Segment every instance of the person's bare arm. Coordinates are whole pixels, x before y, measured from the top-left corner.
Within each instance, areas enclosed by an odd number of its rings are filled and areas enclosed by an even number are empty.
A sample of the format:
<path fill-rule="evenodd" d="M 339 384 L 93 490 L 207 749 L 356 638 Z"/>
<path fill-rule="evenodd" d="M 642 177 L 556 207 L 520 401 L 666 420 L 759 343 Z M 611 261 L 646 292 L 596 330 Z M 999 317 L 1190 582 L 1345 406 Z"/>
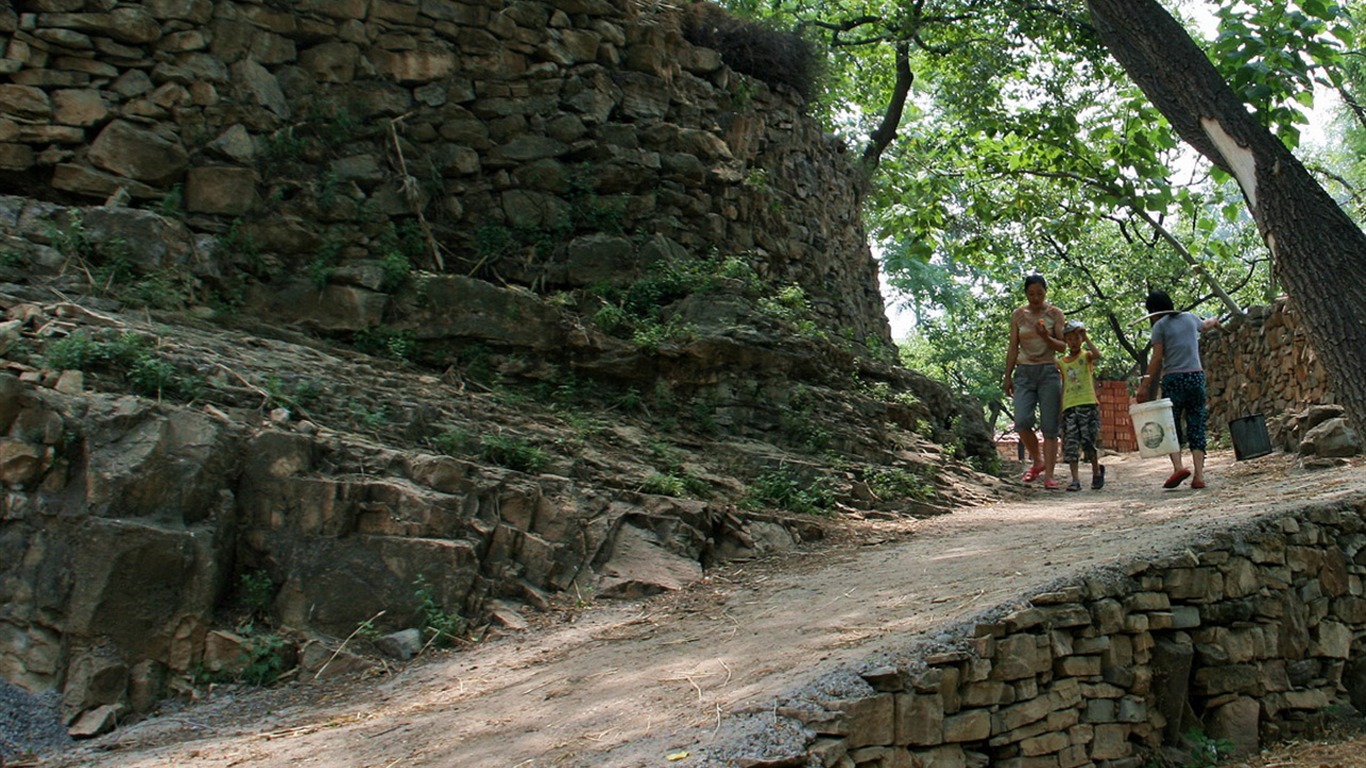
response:
<path fill-rule="evenodd" d="M 1138 396 L 1140 403 L 1155 399 L 1157 388 L 1160 382 L 1160 374 L 1163 355 L 1163 344 L 1155 342 L 1152 346 L 1152 353 L 1144 380 L 1147 386 L 1141 387 Z"/>
<path fill-rule="evenodd" d="M 1102 358 L 1101 353 L 1089 337 L 1089 332 L 1084 329 L 1080 330 L 1082 341 L 1086 348 L 1088 361 L 1094 362 Z"/>
<path fill-rule="evenodd" d="M 1013 397 L 1013 372 L 1016 365 L 1019 343 L 1019 336 L 1015 316 L 1012 312 L 1010 323 L 1010 330 L 1008 348 L 1003 384 L 1003 391 L 1007 397 Z"/>

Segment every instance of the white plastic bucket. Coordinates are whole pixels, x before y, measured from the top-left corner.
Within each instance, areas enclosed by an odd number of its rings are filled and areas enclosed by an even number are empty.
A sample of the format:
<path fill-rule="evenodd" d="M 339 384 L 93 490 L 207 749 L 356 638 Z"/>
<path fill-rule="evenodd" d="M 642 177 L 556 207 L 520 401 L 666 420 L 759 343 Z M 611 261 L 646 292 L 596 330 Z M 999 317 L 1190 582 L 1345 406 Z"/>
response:
<path fill-rule="evenodd" d="M 1129 410 L 1141 458 L 1150 458 L 1168 455 L 1179 450 L 1179 441 L 1171 401 L 1165 398 L 1131 405 Z"/>

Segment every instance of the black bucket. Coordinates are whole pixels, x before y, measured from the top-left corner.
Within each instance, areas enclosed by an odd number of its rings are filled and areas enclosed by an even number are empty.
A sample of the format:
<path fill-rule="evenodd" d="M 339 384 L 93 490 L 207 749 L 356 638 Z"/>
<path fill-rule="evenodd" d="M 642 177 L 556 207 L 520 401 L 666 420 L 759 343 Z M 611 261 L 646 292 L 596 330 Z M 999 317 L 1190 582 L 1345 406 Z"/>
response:
<path fill-rule="evenodd" d="M 1236 460 L 1252 459 L 1270 454 L 1273 450 L 1270 441 L 1264 417 L 1260 414 L 1253 414 L 1233 420 L 1229 423 L 1229 429 L 1234 448 Z"/>

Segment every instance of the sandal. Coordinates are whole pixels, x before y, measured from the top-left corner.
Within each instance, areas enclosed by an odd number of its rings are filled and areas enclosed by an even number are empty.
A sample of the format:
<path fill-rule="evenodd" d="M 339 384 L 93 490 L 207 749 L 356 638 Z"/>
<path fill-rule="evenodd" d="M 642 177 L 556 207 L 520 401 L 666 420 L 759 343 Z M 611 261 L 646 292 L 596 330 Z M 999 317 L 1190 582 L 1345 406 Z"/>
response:
<path fill-rule="evenodd" d="M 1105 473 L 1106 469 L 1104 465 L 1100 465 L 1098 474 L 1093 474 L 1091 482 L 1091 490 L 1097 490 L 1103 488 L 1105 481 Z"/>
<path fill-rule="evenodd" d="M 1081 490 L 1081 484 L 1079 480 L 1073 480 L 1066 488 L 1067 491 L 1073 492 Z"/>
<path fill-rule="evenodd" d="M 1027 483 L 1033 481 L 1043 474 L 1044 470 L 1044 467 L 1032 467 L 1026 471 L 1022 477 L 1022 481 Z"/>
<path fill-rule="evenodd" d="M 1190 485 L 1190 489 L 1202 489 L 1206 487 L 1206 483 L 1202 480 L 1197 481 L 1192 481 Z"/>
<path fill-rule="evenodd" d="M 1043 489 L 1050 491 L 1056 491 L 1061 489 L 1061 487 L 1057 481 L 1050 479 L 1043 482 Z"/>
<path fill-rule="evenodd" d="M 1164 488 L 1169 489 L 1176 488 L 1191 475 L 1191 470 L 1184 468 L 1176 471 L 1166 479 L 1163 485 Z"/>

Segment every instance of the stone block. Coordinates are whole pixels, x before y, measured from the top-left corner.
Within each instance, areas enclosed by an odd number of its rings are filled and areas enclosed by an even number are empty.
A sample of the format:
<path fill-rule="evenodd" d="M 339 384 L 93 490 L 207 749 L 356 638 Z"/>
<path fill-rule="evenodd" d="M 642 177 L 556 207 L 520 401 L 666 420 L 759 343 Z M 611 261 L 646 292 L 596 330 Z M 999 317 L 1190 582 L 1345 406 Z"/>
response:
<path fill-rule="evenodd" d="M 1083 699 L 1081 684 L 1077 680 L 1065 679 L 1054 682 L 1050 694 L 1055 708 L 1060 709 L 1075 707 L 1079 705 Z"/>
<path fill-rule="evenodd" d="M 109 112 L 108 106 L 104 101 L 98 90 L 89 89 L 56 90 L 52 95 L 53 120 L 60 125 L 86 127 L 99 123 L 105 119 Z"/>
<path fill-rule="evenodd" d="M 960 699 L 962 707 L 990 707 L 1005 703 L 1006 684 L 1000 681 L 990 680 L 967 683 L 962 687 L 960 693 Z"/>
<path fill-rule="evenodd" d="M 167 186 L 180 178 L 188 165 L 188 155 L 181 145 L 168 141 L 152 131 L 138 127 L 124 120 L 115 120 L 107 125 L 90 145 L 89 159 L 96 166 L 111 173 L 155 186 Z"/>
<path fill-rule="evenodd" d="M 1069 586 L 1056 591 L 1041 593 L 1030 598 L 1030 602 L 1037 606 L 1058 605 L 1069 603 L 1078 603 L 1085 599 L 1086 593 L 1084 588 L 1077 586 Z"/>
<path fill-rule="evenodd" d="M 1150 592 L 1138 592 L 1127 596 L 1124 600 L 1124 608 L 1129 611 L 1140 611 L 1167 610 L 1171 607 L 1169 595 L 1163 592 L 1148 591 Z"/>
<path fill-rule="evenodd" d="M 1078 654 L 1102 654 L 1109 649 L 1112 643 L 1112 635 L 1100 635 L 1095 637 L 1074 637 L 1072 641 L 1072 652 Z"/>
<path fill-rule="evenodd" d="M 972 709 L 957 715 L 945 717 L 943 723 L 943 740 L 950 743 L 983 740 L 989 738 L 991 734 L 991 715 L 986 709 Z"/>
<path fill-rule="evenodd" d="M 1027 608 L 1012 612 L 1003 619 L 1007 631 L 1011 633 L 1024 632 L 1044 624 L 1045 613 L 1037 608 Z"/>
<path fill-rule="evenodd" d="M 1330 702 L 1330 695 L 1322 689 L 1310 689 L 1308 690 L 1298 690 L 1286 691 L 1280 694 L 1281 705 L 1287 709 L 1318 711 L 1328 706 Z"/>
<path fill-rule="evenodd" d="M 1232 664 L 1218 667 L 1205 667 L 1198 670 L 1194 679 L 1196 687 L 1207 695 L 1216 695 L 1222 693 L 1242 693 L 1252 695 L 1259 695 L 1260 676 L 1256 666 L 1245 664 Z"/>
<path fill-rule="evenodd" d="M 1052 732 L 1035 737 L 1022 740 L 1019 745 L 1022 754 L 1026 756 L 1038 756 L 1056 753 L 1070 746 L 1070 740 L 1065 733 L 1057 732 Z"/>
<path fill-rule="evenodd" d="M 1046 755 L 1042 756 L 1026 756 L 1011 758 L 1006 760 L 1000 761 L 995 764 L 1001 768 L 1058 768 L 1059 763 L 1056 755 Z"/>
<path fill-rule="evenodd" d="M 992 678 L 1009 681 L 1033 676 L 1038 671 L 1040 656 L 1036 636 L 1027 634 L 1015 634 L 999 640 L 996 645 L 996 653 L 993 658 Z M 1047 663 L 1047 651 L 1043 655 Z"/>
<path fill-rule="evenodd" d="M 1045 721 L 1048 730 L 1053 731 L 1064 731 L 1080 723 L 1081 712 L 1080 709 L 1072 708 L 1057 710 L 1049 714 Z"/>
<path fill-rule="evenodd" d="M 26 171 L 35 164 L 35 154 L 29 145 L 18 143 L 0 143 L 0 170 L 17 171 Z"/>
<path fill-rule="evenodd" d="M 1051 645 L 1050 650 L 1054 658 L 1060 658 L 1073 655 L 1074 651 L 1074 641 L 1072 636 L 1069 632 L 1056 630 L 1049 633 L 1049 636 Z"/>
<path fill-rule="evenodd" d="M 1256 700 L 1244 697 L 1237 698 L 1216 708 L 1206 715 L 1207 733 L 1211 739 L 1225 739 L 1233 744 L 1233 756 L 1241 757 L 1256 754 L 1260 748 L 1259 732 L 1260 720 L 1260 706 Z"/>
<path fill-rule="evenodd" d="M 1089 753 L 1092 760 L 1108 760 L 1128 757 L 1132 751 L 1128 738 L 1131 729 L 1128 725 L 1116 724 L 1102 724 L 1096 726 Z"/>
<path fill-rule="evenodd" d="M 257 179 L 255 171 L 249 168 L 222 166 L 200 166 L 188 170 L 185 183 L 184 198 L 186 209 L 192 212 L 239 216 L 247 212 L 255 205 L 257 197 L 256 192 Z"/>
<path fill-rule="evenodd" d="M 1102 665 L 1100 656 L 1071 656 L 1057 660 L 1054 664 L 1054 674 L 1059 677 L 1091 677 L 1101 675 Z"/>
<path fill-rule="evenodd" d="M 1090 763 L 1090 759 L 1084 746 L 1070 746 L 1060 751 L 1057 756 L 1059 768 L 1076 768 Z"/>
<path fill-rule="evenodd" d="M 1197 606 L 1187 605 L 1179 605 L 1172 608 L 1170 613 L 1172 618 L 1171 628 L 1176 629 L 1189 629 L 1201 626 L 1201 617 L 1200 610 Z"/>
<path fill-rule="evenodd" d="M 944 740 L 944 714 L 942 698 L 936 694 L 895 694 L 895 725 L 892 743 L 899 745 L 922 746 L 931 746 L 942 744 Z"/>
<path fill-rule="evenodd" d="M 1054 704 L 1051 696 L 1045 696 L 1018 703 L 1002 709 L 996 714 L 993 731 L 998 732 L 1011 731 L 1024 725 L 1044 719 L 1048 714 L 1054 710 Z"/>
<path fill-rule="evenodd" d="M 1311 634 L 1313 638 L 1310 644 L 1310 651 L 1312 655 L 1332 658 L 1345 659 L 1350 657 L 1352 638 L 1352 630 L 1344 624 L 1328 621 L 1321 621 Z"/>
<path fill-rule="evenodd" d="M 1043 614 L 1045 625 L 1052 627 L 1073 627 L 1089 625 L 1092 621 L 1090 612 L 1085 608 L 1079 605 L 1061 605 L 1063 606 L 1048 607 L 1040 609 Z"/>
<path fill-rule="evenodd" d="M 1122 723 L 1138 723 L 1147 720 L 1149 712 L 1147 704 L 1143 699 L 1127 696 L 1119 701 L 1118 720 Z"/>
<path fill-rule="evenodd" d="M 1240 598 L 1255 594 L 1261 588 L 1261 580 L 1256 566 L 1248 559 L 1241 557 L 1234 557 L 1221 569 L 1224 574 L 1224 586 L 1226 598 Z"/>
<path fill-rule="evenodd" d="M 961 709 L 962 705 L 959 693 L 961 685 L 962 674 L 958 666 L 942 667 L 942 679 L 939 688 L 944 704 L 944 710 L 946 714 L 956 713 Z"/>
<path fill-rule="evenodd" d="M 24 85 L 0 84 L 0 113 L 13 118 L 19 118 L 29 121 L 44 121 L 52 118 L 52 103 L 46 91 L 38 87 Z"/>
<path fill-rule="evenodd" d="M 957 744 L 950 744 L 931 749 L 913 750 L 914 764 L 918 768 L 969 768 L 968 757 L 963 748 Z"/>
<path fill-rule="evenodd" d="M 1087 701 L 1083 715 L 1084 721 L 1092 724 L 1113 723 L 1118 721 L 1118 702 L 1113 699 L 1092 699 Z"/>
<path fill-rule="evenodd" d="M 1148 618 L 1148 629 L 1151 631 L 1158 631 L 1172 628 L 1174 621 L 1172 615 L 1169 611 L 1155 611 L 1145 614 Z"/>
<path fill-rule="evenodd" d="M 1209 567 L 1171 569 L 1166 575 L 1165 581 L 1166 593 L 1173 599 L 1202 603 L 1210 603 L 1223 599 L 1225 595 L 1223 574 L 1216 568 Z"/>
<path fill-rule="evenodd" d="M 123 707 L 115 705 L 103 705 L 82 713 L 67 731 L 72 738 L 80 740 L 89 739 L 113 731 L 117 723 L 117 719 Z"/>

